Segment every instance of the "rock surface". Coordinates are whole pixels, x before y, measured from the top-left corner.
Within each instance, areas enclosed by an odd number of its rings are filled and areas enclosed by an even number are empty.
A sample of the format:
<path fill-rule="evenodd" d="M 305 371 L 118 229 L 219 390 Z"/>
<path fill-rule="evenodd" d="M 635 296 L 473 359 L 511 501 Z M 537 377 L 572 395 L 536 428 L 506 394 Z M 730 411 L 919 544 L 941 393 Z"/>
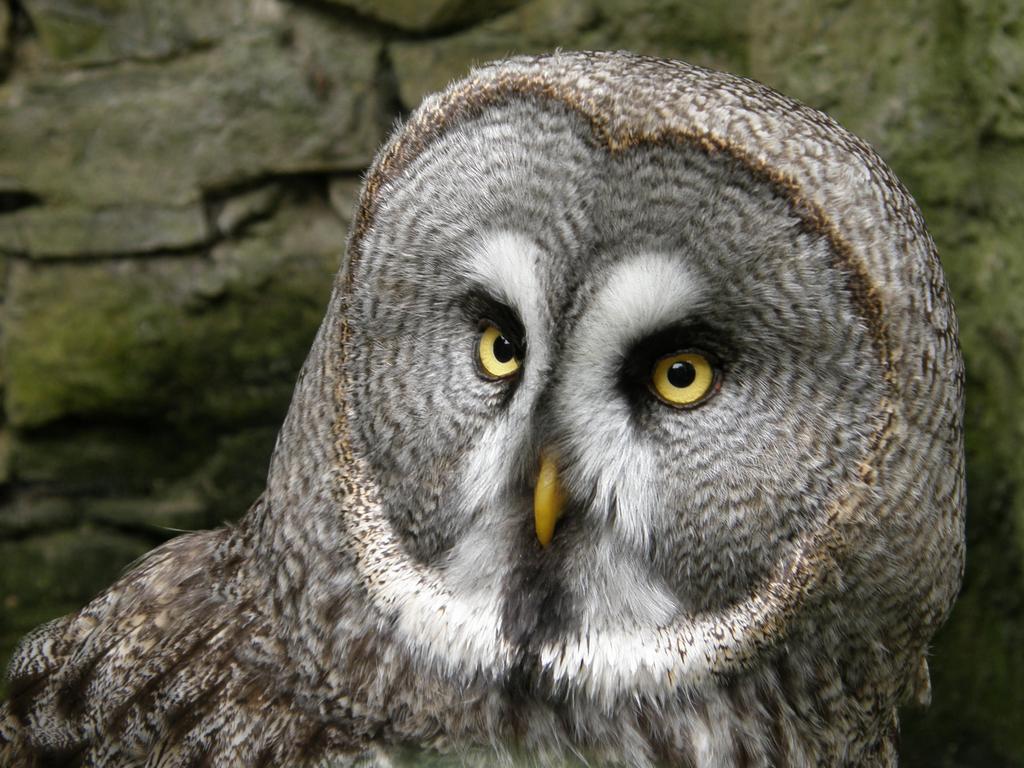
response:
<path fill-rule="evenodd" d="M 11 9 L 6 3 L 0 3 L 0 76 L 5 75 L 8 67 L 8 59 L 10 52 L 11 24 Z"/>
<path fill-rule="evenodd" d="M 426 32 L 461 25 L 488 18 L 520 3 L 523 0 L 326 0 L 335 4 L 371 18 L 412 32 Z"/>
<path fill-rule="evenodd" d="M 963 594 L 931 657 L 934 705 L 904 713 L 902 766 L 1024 766 L 1024 452 L 1024 301 L 1024 7 L 1010 0 L 847 2 L 843 0 L 729 0 L 715 5 L 669 0 L 107 0 L 0 0 L 0 549 L 0 665 L 26 628 L 84 604 L 132 559 L 178 530 L 210 526 L 242 515 L 261 489 L 267 461 L 298 370 L 321 316 L 352 213 L 360 176 L 395 117 L 481 60 L 561 48 L 624 48 L 687 60 L 752 76 L 826 111 L 877 146 L 919 200 L 941 252 L 959 310 L 968 375 L 969 560 Z"/>
<path fill-rule="evenodd" d="M 247 20 L 258 17 L 271 19 L 282 12 L 274 3 L 251 4 L 243 0 L 177 0 L 173 3 L 147 0 L 21 0 L 42 45 L 54 61 L 68 64 L 93 65 L 125 60 L 162 60 L 188 51 L 210 46 L 220 41 Z"/>
<path fill-rule="evenodd" d="M 78 69 L 48 68 L 14 74 L 0 92 L 0 118 L 4 139 L 0 144 L 0 177 L 53 205 L 85 207 L 100 211 L 119 206 L 142 210 L 154 218 L 175 218 L 164 209 L 197 204 L 206 194 L 274 175 L 346 170 L 356 172 L 367 164 L 384 136 L 389 117 L 384 110 L 386 96 L 377 87 L 381 42 L 357 31 L 293 10 L 286 14 L 275 20 L 253 20 L 240 26 L 222 45 L 200 48 L 158 64 L 126 61 L 113 66 Z M 168 223 L 169 239 L 186 240 L 180 223 Z M 27 229 L 46 227 L 46 211 L 35 213 Z M 112 239 L 102 221 L 97 246 Z M 75 217 L 66 210 L 53 216 Z"/>

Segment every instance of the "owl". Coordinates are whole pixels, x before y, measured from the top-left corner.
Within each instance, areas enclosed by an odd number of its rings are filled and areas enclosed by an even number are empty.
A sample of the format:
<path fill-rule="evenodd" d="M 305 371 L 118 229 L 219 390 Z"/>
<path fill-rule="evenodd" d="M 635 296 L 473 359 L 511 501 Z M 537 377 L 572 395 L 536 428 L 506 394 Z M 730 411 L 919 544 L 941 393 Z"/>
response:
<path fill-rule="evenodd" d="M 950 611 L 963 569 L 962 367 L 956 322 L 934 245 L 909 193 L 872 150 L 829 118 L 747 79 L 629 53 L 563 53 L 488 64 L 424 102 L 383 146 L 365 180 L 344 263 L 275 447 L 265 490 L 238 525 L 178 537 L 153 552 L 80 612 L 47 624 L 25 637 L 9 668 L 10 699 L 0 714 L 0 748 L 15 765 L 190 766 L 606 765 L 615 766 L 894 766 L 900 704 L 929 700 L 927 645 Z"/>

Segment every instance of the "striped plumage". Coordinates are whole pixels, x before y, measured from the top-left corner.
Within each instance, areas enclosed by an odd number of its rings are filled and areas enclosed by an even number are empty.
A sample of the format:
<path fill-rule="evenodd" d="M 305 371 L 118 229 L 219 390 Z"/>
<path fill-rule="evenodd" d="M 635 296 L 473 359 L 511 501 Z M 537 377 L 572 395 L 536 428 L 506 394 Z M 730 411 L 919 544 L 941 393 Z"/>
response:
<path fill-rule="evenodd" d="M 825 116 L 747 80 L 678 63 L 620 54 L 563 54 L 495 63 L 427 99 L 382 150 L 366 178 L 348 255 L 277 444 L 265 492 L 237 527 L 184 536 L 156 551 L 80 613 L 42 627 L 24 640 L 10 668 L 11 699 L 0 718 L 0 748 L 14 764 L 187 765 L 389 765 L 410 762 L 738 766 L 895 764 L 898 704 L 928 698 L 927 644 L 952 607 L 963 564 L 962 370 L 952 309 L 935 251 L 914 201 L 872 150 Z M 668 406 L 651 386 L 652 361 L 689 349 L 712 361 L 716 386 L 692 408 Z M 564 500 L 550 547 L 538 545 L 533 490 L 540 455 L 555 455 Z M 523 368 L 508 379 L 482 375 L 475 350 L 486 324 L 513 338 Z"/>

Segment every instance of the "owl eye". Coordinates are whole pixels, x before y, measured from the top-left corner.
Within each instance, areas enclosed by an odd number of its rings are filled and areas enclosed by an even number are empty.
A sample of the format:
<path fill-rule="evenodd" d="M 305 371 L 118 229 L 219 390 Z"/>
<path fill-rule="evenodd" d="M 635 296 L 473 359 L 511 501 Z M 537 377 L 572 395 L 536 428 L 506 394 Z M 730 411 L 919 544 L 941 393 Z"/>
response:
<path fill-rule="evenodd" d="M 657 397 L 667 404 L 677 407 L 687 407 L 697 405 L 713 393 L 715 378 L 714 368 L 705 356 L 694 352 L 680 352 L 659 358 L 652 369 L 650 386 Z"/>
<path fill-rule="evenodd" d="M 478 360 L 482 373 L 490 379 L 502 379 L 510 377 L 520 369 L 521 365 L 520 354 L 516 344 L 510 339 L 495 325 L 491 323 L 485 323 L 480 334 L 478 346 Z"/>

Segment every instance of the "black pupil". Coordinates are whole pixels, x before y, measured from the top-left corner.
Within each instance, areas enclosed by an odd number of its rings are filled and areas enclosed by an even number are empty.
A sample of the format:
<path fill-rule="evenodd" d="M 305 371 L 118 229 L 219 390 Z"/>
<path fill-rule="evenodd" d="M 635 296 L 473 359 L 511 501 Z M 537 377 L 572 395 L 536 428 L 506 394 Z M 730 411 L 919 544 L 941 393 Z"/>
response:
<path fill-rule="evenodd" d="M 506 363 L 512 360 L 515 355 L 515 346 L 504 336 L 499 334 L 493 343 L 493 352 L 495 359 L 501 363 Z"/>
<path fill-rule="evenodd" d="M 667 373 L 667 377 L 670 384 L 677 388 L 685 388 L 692 384 L 696 378 L 696 372 L 695 368 L 690 362 L 682 361 L 677 361 L 670 366 Z"/>

